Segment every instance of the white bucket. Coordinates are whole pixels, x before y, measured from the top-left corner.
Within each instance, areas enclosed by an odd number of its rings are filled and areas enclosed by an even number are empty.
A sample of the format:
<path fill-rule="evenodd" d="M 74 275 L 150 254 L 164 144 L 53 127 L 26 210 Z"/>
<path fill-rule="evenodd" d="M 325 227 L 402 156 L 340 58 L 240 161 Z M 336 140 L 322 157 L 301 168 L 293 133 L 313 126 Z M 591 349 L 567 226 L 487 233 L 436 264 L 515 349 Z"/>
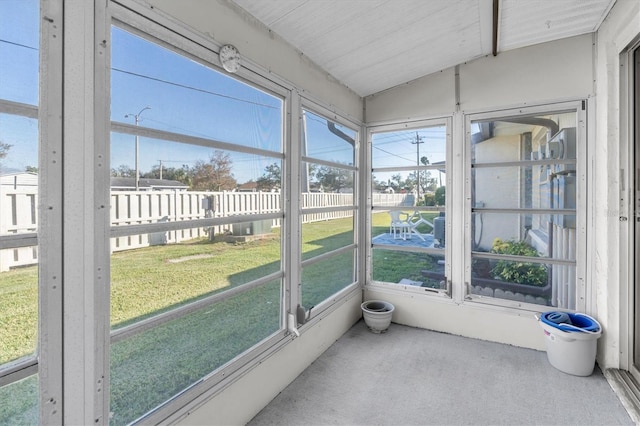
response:
<path fill-rule="evenodd" d="M 597 340 L 601 335 L 602 329 L 595 319 L 588 317 L 598 324 L 598 332 L 588 332 L 580 331 L 570 332 L 564 331 L 547 324 L 540 320 L 539 323 L 544 331 L 547 350 L 547 356 L 549 361 L 552 366 L 561 371 L 572 375 L 581 376 L 587 376 L 591 375 L 594 369 L 597 349 Z"/>

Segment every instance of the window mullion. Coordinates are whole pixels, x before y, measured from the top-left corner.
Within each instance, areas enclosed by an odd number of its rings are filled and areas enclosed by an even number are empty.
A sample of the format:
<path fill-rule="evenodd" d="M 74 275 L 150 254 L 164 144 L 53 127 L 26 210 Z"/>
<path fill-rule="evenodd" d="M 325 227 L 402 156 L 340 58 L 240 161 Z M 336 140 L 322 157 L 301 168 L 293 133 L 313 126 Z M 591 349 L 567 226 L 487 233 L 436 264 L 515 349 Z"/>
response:
<path fill-rule="evenodd" d="M 63 107 L 63 39 L 64 22 L 62 6 L 60 2 L 41 1 L 40 79 L 39 142 L 39 207 L 38 211 L 39 275 L 39 380 L 40 424 L 63 424 L 64 407 L 63 392 L 63 288 L 63 255 L 62 220 L 63 207 L 62 168 L 62 117 L 60 113 Z"/>
<path fill-rule="evenodd" d="M 288 304 L 286 310 L 288 327 L 297 327 L 296 309 L 301 303 L 301 213 L 301 196 L 300 192 L 301 182 L 301 130 L 302 114 L 301 97 L 298 92 L 294 92 L 291 97 L 290 108 L 290 130 L 287 137 L 285 165 L 286 169 L 283 182 L 286 194 L 284 223 L 285 227 L 285 255 L 283 259 L 283 268 L 285 272 L 285 293 L 288 297 Z"/>

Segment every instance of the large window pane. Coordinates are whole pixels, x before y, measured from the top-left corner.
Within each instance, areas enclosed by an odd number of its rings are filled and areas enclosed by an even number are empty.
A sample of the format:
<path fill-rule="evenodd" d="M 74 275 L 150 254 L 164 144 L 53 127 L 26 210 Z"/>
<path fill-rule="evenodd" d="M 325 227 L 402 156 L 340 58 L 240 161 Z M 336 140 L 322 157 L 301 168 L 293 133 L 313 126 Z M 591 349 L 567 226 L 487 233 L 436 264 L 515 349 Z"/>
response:
<path fill-rule="evenodd" d="M 412 288 L 446 289 L 445 265 L 446 227 L 446 182 L 447 132 L 444 123 L 420 128 L 397 130 L 383 128 L 372 134 L 372 157 L 373 169 L 371 183 L 373 211 L 371 215 L 371 231 L 373 248 L 371 264 L 373 280 Z"/>
<path fill-rule="evenodd" d="M 186 56 L 114 27 L 112 48 L 111 221 L 114 236 L 111 240 L 111 325 L 113 330 L 111 352 L 111 406 L 115 424 L 126 424 L 168 400 L 282 328 L 281 257 L 282 183 L 283 151 L 282 147 L 283 99 L 221 73 Z"/>
<path fill-rule="evenodd" d="M 36 0 L 5 0 L 0 3 L 0 121 L 0 371 L 7 372 L 6 365 L 10 363 L 16 368 L 26 368 L 37 372 L 38 318 L 38 196 L 39 141 L 38 136 L 39 62 L 39 21 L 40 2 Z M 37 424 L 39 420 L 38 411 L 38 374 L 17 380 L 20 375 L 0 377 L 0 383 L 4 384 L 0 389 L 0 424 Z"/>
<path fill-rule="evenodd" d="M 355 181 L 357 169 L 356 157 L 357 131 L 305 109 L 303 113 L 301 179 L 300 183 L 302 220 L 302 271 L 301 304 L 307 309 L 319 304 L 355 281 L 355 249 L 346 248 L 355 244 L 355 230 L 357 226 Z M 330 256 L 322 259 L 315 259 L 323 255 Z"/>
<path fill-rule="evenodd" d="M 576 293 L 576 237 L 578 152 L 575 112 L 471 122 L 471 194 L 472 203 L 470 232 L 472 252 L 471 293 L 488 297 L 575 309 Z M 548 258 L 549 262 L 543 262 L 540 258 Z M 535 259 L 530 262 L 524 258 Z"/>

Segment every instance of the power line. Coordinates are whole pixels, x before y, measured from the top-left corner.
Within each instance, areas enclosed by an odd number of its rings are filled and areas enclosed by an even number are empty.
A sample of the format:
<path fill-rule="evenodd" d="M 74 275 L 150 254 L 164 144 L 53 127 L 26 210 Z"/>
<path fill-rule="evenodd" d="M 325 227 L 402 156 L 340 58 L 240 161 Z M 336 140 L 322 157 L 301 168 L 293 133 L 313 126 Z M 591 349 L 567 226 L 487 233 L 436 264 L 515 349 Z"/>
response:
<path fill-rule="evenodd" d="M 392 156 L 394 156 L 404 160 L 413 162 L 413 159 L 409 159 L 405 157 L 403 157 L 399 155 L 385 150 L 376 146 L 373 146 L 373 148 L 374 148 L 381 151 L 386 153 Z"/>
<path fill-rule="evenodd" d="M 38 51 L 39 49 L 35 47 L 30 46 L 15 42 L 4 39 L 0 39 L 0 42 L 16 46 L 32 50 Z"/>
<path fill-rule="evenodd" d="M 154 81 L 183 88 L 224 98 L 246 103 L 264 107 L 274 109 L 281 109 L 278 107 L 248 100 L 210 91 L 203 89 L 174 82 L 129 71 L 124 70 L 112 67 L 111 69 L 118 72 Z"/>

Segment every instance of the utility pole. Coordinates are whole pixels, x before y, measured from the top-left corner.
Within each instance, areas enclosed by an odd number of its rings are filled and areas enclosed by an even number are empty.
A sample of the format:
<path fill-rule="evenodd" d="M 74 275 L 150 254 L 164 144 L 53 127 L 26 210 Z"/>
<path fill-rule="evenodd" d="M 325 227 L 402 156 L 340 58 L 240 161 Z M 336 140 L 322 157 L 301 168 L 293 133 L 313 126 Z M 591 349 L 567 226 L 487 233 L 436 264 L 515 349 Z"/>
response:
<path fill-rule="evenodd" d="M 140 175 L 139 164 L 139 137 L 136 132 L 135 141 L 135 168 L 136 172 L 135 179 L 135 190 L 138 191 L 139 189 L 139 179 Z M 126 114 L 125 117 L 126 118 L 133 116 L 135 120 L 135 125 L 138 126 L 140 119 L 141 114 L 146 110 L 152 107 L 146 106 L 137 113 L 139 114 Z"/>
<path fill-rule="evenodd" d="M 416 180 L 417 181 L 416 188 L 416 206 L 420 199 L 420 169 L 419 171 L 420 163 L 420 152 L 419 148 L 420 144 L 424 143 L 423 137 L 419 136 L 418 132 L 416 131 L 415 141 L 412 139 L 411 143 L 416 145 L 417 155 L 417 159 Z"/>
<path fill-rule="evenodd" d="M 162 180 L 163 174 L 163 160 L 159 160 L 159 179 Z"/>

